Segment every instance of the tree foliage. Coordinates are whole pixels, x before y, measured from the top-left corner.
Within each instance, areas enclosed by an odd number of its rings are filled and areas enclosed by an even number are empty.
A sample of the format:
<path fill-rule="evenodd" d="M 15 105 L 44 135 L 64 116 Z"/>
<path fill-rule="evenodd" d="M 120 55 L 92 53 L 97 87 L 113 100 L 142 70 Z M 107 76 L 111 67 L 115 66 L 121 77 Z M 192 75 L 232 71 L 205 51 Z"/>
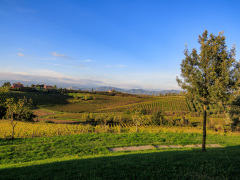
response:
<path fill-rule="evenodd" d="M 23 121 L 32 122 L 33 120 L 33 114 L 30 110 L 30 109 L 32 105 L 32 100 L 27 100 L 26 98 L 22 99 L 19 99 L 17 102 L 12 98 L 9 99 L 8 98 L 5 104 L 6 106 L 6 113 L 5 117 L 9 119 L 10 119 L 10 123 L 12 127 L 12 139 L 14 139 L 14 134 L 15 134 L 14 130 L 16 125 L 17 125 L 17 121 Z"/>
<path fill-rule="evenodd" d="M 7 98 L 5 105 L 6 103 L 6 110 L 7 108 L 6 114 L 6 118 L 10 118 L 16 121 L 26 121 L 30 122 L 33 121 L 33 114 L 30 110 L 30 109 L 32 106 L 32 101 L 31 99 L 29 100 L 25 98 L 23 99 L 19 99 L 17 102 L 12 98 L 8 99 Z"/>
<path fill-rule="evenodd" d="M 223 36 L 223 32 L 221 32 L 216 36 L 211 33 L 209 37 L 206 29 L 202 35 L 203 36 L 199 36 L 198 42 L 200 45 L 200 54 L 194 47 L 191 52 L 186 48 L 184 52 L 185 57 L 182 61 L 181 66 L 181 75 L 183 79 L 176 78 L 179 85 L 182 89 L 187 90 L 190 95 L 195 99 L 203 104 L 204 109 L 203 114 L 203 143 L 202 150 L 205 151 L 206 131 L 206 107 L 211 103 L 215 103 L 220 102 L 225 106 L 229 100 L 232 92 L 239 87 L 237 76 L 239 64 L 235 59 L 235 46 L 231 47 L 233 48 L 228 51 L 225 40 L 225 36 Z"/>
<path fill-rule="evenodd" d="M 158 111 L 158 112 L 152 114 L 150 118 L 151 118 L 151 124 L 156 125 L 165 125 L 169 122 L 168 121 L 164 119 L 164 113 L 162 111 Z"/>
<path fill-rule="evenodd" d="M 5 83 L 1 86 L 4 87 L 10 87 L 11 85 L 11 83 L 9 82 L 3 82 Z"/>
<path fill-rule="evenodd" d="M 135 123 L 136 128 L 136 132 L 138 132 L 138 126 L 140 126 L 143 122 L 145 118 L 143 114 L 142 113 L 142 109 L 140 108 L 136 109 L 135 109 L 134 114 L 132 114 L 132 118 L 134 125 Z"/>
<path fill-rule="evenodd" d="M 229 113 L 230 119 L 232 122 L 231 126 L 232 130 L 236 130 L 236 129 L 240 130 L 240 96 L 238 96 L 234 101 L 233 100 L 229 109 Z"/>
<path fill-rule="evenodd" d="M 194 95 L 196 99 L 200 101 L 204 104 L 208 104 L 211 102 L 215 102 L 221 100 L 223 103 L 228 101 L 233 89 L 237 89 L 236 76 L 236 69 L 240 63 L 235 61 L 235 47 L 234 47 L 228 51 L 225 41 L 225 36 L 223 36 L 223 32 L 220 32 L 218 36 L 215 36 L 211 33 L 209 38 L 207 30 L 199 37 L 198 41 L 201 46 L 199 55 L 194 47 L 191 52 L 186 48 L 184 52 L 185 58 L 182 62 L 181 67 L 181 75 L 183 78 L 183 80 L 177 79 L 179 85 L 190 93 Z"/>

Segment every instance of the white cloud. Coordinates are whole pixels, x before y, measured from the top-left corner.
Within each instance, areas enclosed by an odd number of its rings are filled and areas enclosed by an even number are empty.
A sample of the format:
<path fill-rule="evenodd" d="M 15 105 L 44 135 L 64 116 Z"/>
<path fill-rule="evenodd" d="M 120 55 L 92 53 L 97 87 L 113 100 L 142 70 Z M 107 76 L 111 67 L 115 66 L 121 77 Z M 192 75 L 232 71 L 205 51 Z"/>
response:
<path fill-rule="evenodd" d="M 24 51 L 24 49 L 18 48 L 19 51 Z"/>
<path fill-rule="evenodd" d="M 45 69 L 33 69 L 35 70 L 31 70 L 30 69 L 29 74 L 34 75 L 44 76 L 55 77 L 60 78 L 65 77 L 69 78 L 69 77 L 61 73 L 58 73 L 58 72 Z"/>
<path fill-rule="evenodd" d="M 52 56 L 59 57 L 69 58 L 70 57 L 65 54 L 60 54 L 57 52 L 52 52 Z"/>
<path fill-rule="evenodd" d="M 80 87 L 83 86 L 89 87 L 102 86 L 106 85 L 103 81 L 91 78 L 86 78 L 82 79 L 69 77 L 63 74 L 53 71 L 41 69 L 37 69 L 39 70 L 35 70 L 32 72 L 18 72 L 14 73 L 8 72 L 0 72 L 0 80 L 5 80 L 24 81 L 31 81 L 45 83 L 53 84 L 60 83 L 70 84 L 74 84 Z"/>
<path fill-rule="evenodd" d="M 21 53 L 17 53 L 19 56 L 24 57 L 29 57 L 26 55 Z"/>
<path fill-rule="evenodd" d="M 30 69 L 32 70 L 22 71 L 18 71 L 14 70 L 14 73 L 12 73 L 8 71 L 4 71 L 0 72 L 0 73 L 4 73 L 1 75 L 5 75 L 3 76 L 7 77 L 6 74 L 8 74 L 15 77 L 16 75 L 33 76 L 40 76 L 44 77 L 47 76 L 51 77 L 64 78 L 62 77 L 66 78 L 70 78 L 70 77 L 64 74 L 60 73 L 59 73 L 55 71 L 44 69 Z"/>

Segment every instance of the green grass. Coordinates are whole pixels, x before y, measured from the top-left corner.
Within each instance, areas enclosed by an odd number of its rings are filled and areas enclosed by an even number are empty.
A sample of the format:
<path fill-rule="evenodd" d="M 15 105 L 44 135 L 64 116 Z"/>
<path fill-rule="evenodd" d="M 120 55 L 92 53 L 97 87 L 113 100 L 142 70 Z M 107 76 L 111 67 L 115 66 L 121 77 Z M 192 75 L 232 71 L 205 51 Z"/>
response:
<path fill-rule="evenodd" d="M 0 140 L 0 164 L 9 164 L 13 163 L 26 162 L 36 160 L 41 160 L 51 158 L 55 158 L 71 156 L 73 155 L 84 156 L 90 155 L 109 154 L 108 148 L 113 147 L 139 145 L 146 145 L 150 144 L 154 145 L 167 144 L 165 145 L 178 144 L 182 145 L 191 144 L 197 144 L 201 143 L 202 138 L 202 134 L 190 134 L 184 133 L 180 134 L 174 133 L 148 133 L 116 134 L 111 134 L 104 133 L 100 134 L 85 134 L 66 136 L 62 136 L 46 138 L 22 139 L 17 139 L 13 141 L 9 140 Z M 207 143 L 212 144 L 217 143 L 226 146 L 240 145 L 240 136 L 231 136 L 209 135 L 207 139 Z"/>
<path fill-rule="evenodd" d="M 230 179 L 239 178 L 240 174 L 238 166 L 240 162 L 240 136 L 208 135 L 207 140 L 208 145 L 215 143 L 225 146 L 225 148 L 208 148 L 206 152 L 202 152 L 198 149 L 185 148 L 181 149 L 158 149 L 142 151 L 128 152 L 109 152 L 108 147 L 116 147 L 138 145 L 154 145 L 167 144 L 165 145 L 176 144 L 182 145 L 191 144 L 200 144 L 202 139 L 202 134 L 152 133 L 112 134 L 102 134 L 85 134 L 66 136 L 62 136 L 47 138 L 17 139 L 13 141 L 9 140 L 0 140 L 0 179 L 137 179 L 214 179 Z"/>
<path fill-rule="evenodd" d="M 10 167 L 0 170 L 0 178 L 3 179 L 236 179 L 236 180 L 240 178 L 239 166 L 240 162 L 239 154 L 240 146 L 233 147 L 210 149 L 206 152 L 201 152 L 198 150 L 164 151 L 154 152 L 134 153 L 118 156 L 106 156 L 81 159 L 78 158 L 69 160 L 50 162 L 51 163 L 33 164 L 31 166 L 15 167 Z"/>

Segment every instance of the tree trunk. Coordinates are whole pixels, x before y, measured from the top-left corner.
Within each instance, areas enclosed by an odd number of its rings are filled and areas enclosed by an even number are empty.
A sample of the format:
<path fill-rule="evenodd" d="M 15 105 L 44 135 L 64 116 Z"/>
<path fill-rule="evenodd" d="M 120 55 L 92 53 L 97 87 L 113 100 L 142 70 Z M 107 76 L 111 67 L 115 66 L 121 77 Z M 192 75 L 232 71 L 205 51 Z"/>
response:
<path fill-rule="evenodd" d="M 17 121 L 14 125 L 14 121 L 13 119 L 11 123 L 12 127 L 12 140 L 14 140 L 15 130 L 15 126 L 17 125 Z"/>
<path fill-rule="evenodd" d="M 138 125 L 136 123 L 136 132 L 138 132 Z"/>
<path fill-rule="evenodd" d="M 206 151 L 206 147 L 205 149 L 206 145 L 206 116 L 207 118 L 206 109 L 206 104 L 204 104 L 203 109 L 203 133 L 202 146 L 202 150 L 203 152 Z"/>

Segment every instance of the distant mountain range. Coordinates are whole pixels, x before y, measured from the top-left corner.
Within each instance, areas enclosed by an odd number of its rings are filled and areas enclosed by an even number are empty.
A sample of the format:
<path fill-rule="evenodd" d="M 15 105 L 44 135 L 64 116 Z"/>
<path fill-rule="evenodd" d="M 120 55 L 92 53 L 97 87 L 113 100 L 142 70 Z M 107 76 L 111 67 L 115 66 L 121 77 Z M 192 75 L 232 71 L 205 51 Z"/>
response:
<path fill-rule="evenodd" d="M 152 90 L 136 89 L 125 89 L 117 88 L 109 86 L 101 86 L 103 87 L 87 88 L 81 88 L 81 90 L 92 91 L 107 91 L 115 89 L 116 91 L 124 93 L 134 94 L 138 94 L 153 95 L 159 95 L 160 93 L 164 95 L 167 93 L 174 93 L 178 94 L 182 91 L 178 90 L 162 90 L 156 91 Z M 72 89 L 74 89 L 73 87 Z"/>
<path fill-rule="evenodd" d="M 58 88 L 62 87 L 63 88 L 71 89 L 76 90 L 95 91 L 107 91 L 115 89 L 116 91 L 124 93 L 135 94 L 155 95 L 159 95 L 159 93 L 163 94 L 163 95 L 167 93 L 174 93 L 178 94 L 182 91 L 178 90 L 160 90 L 162 89 L 157 90 L 139 89 L 128 89 L 118 88 L 110 86 L 106 86 L 94 87 L 90 88 L 86 86 L 76 84 L 60 83 L 56 83 L 52 84 L 52 83 L 28 81 L 20 81 L 20 82 L 21 83 L 25 86 L 29 86 L 32 84 L 38 84 L 53 85 L 57 85 Z M 11 84 L 15 83 L 19 81 L 9 80 L 0 80 L 0 86 L 5 82 L 10 82 Z"/>

